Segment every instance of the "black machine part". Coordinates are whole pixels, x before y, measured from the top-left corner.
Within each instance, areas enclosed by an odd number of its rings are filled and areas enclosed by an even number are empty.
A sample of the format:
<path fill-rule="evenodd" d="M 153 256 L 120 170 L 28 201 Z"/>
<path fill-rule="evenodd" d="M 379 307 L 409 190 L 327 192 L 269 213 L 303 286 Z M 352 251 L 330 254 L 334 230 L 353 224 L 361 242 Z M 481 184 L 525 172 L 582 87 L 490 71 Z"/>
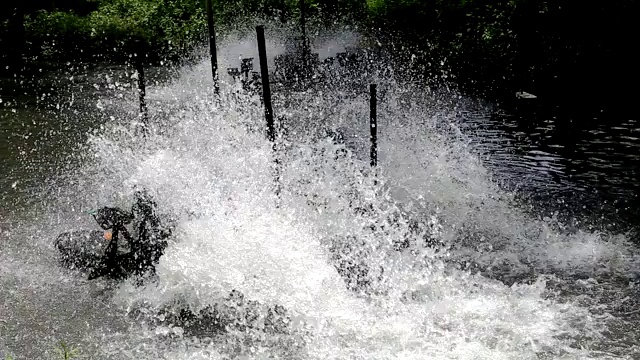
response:
<path fill-rule="evenodd" d="M 93 216 L 96 221 L 102 229 L 107 230 L 113 229 L 116 227 L 121 227 L 132 222 L 134 218 L 133 214 L 129 213 L 117 208 L 103 207 L 96 212 Z"/>
<path fill-rule="evenodd" d="M 100 231 L 79 231 L 60 234 L 56 240 L 55 244 L 61 256 L 62 263 L 65 267 L 81 269 L 89 272 L 89 280 L 104 276 L 123 279 L 134 273 L 142 273 L 155 270 L 154 266 L 162 255 L 167 245 L 166 238 L 170 236 L 172 229 L 163 227 L 156 213 L 156 203 L 145 190 L 135 191 L 135 202 L 130 212 L 114 207 L 103 207 L 91 213 L 100 227 L 111 232 L 110 237 Z M 126 225 L 136 221 L 136 237 L 132 237 Z M 118 243 L 123 243 L 127 244 L 128 251 L 123 252 Z"/>

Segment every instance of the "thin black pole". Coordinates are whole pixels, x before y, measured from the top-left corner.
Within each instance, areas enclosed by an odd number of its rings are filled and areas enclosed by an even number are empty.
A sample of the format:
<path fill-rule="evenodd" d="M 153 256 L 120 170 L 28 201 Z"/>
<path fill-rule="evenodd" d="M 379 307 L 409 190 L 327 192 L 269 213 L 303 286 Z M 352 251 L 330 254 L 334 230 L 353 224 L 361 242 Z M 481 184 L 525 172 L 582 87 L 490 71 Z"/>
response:
<path fill-rule="evenodd" d="M 263 96 L 265 111 L 265 116 L 267 123 L 267 134 L 269 141 L 275 142 L 275 136 L 273 114 L 269 77 L 266 53 L 266 49 L 264 31 L 264 26 L 256 26 L 257 34 L 258 44 L 263 92 Z"/>
<path fill-rule="evenodd" d="M 280 0 L 280 20 L 282 24 L 285 24 L 286 22 L 286 7 L 285 0 Z"/>
<path fill-rule="evenodd" d="M 263 89 L 263 99 L 265 110 L 265 116 L 267 124 L 267 137 L 272 144 L 272 148 L 275 154 L 277 149 L 276 147 L 274 122 L 269 79 L 264 30 L 264 26 L 256 26 L 259 56 L 261 74 L 261 78 Z M 280 190 L 280 184 L 279 177 L 280 171 L 279 167 L 280 163 L 276 154 L 275 161 L 276 166 L 275 168 L 276 194 L 279 198 Z"/>
<path fill-rule="evenodd" d="M 373 168 L 377 166 L 377 88 L 376 84 L 371 84 L 370 87 L 370 140 L 371 144 L 370 155 L 370 164 Z"/>
<path fill-rule="evenodd" d="M 307 73 L 307 57 L 308 59 L 307 51 L 307 47 L 306 24 L 306 5 L 305 0 L 300 0 L 300 18 L 302 37 L 302 56 L 303 74 L 306 79 Z"/>
<path fill-rule="evenodd" d="M 217 54 L 216 49 L 216 42 L 214 22 L 214 16 L 212 4 L 212 0 L 206 0 L 206 6 L 207 18 L 209 33 L 210 51 L 211 61 L 212 75 L 215 95 L 219 93 L 218 74 Z"/>
<path fill-rule="evenodd" d="M 148 131 L 148 125 L 149 120 L 148 115 L 148 110 L 145 99 L 146 93 L 146 89 L 144 69 L 144 58 L 145 54 L 143 46 L 138 46 L 139 49 L 136 55 L 136 69 L 138 76 L 138 87 L 140 107 L 140 114 L 142 118 L 143 128 L 143 134 Z M 142 42 L 138 44 L 143 45 Z"/>

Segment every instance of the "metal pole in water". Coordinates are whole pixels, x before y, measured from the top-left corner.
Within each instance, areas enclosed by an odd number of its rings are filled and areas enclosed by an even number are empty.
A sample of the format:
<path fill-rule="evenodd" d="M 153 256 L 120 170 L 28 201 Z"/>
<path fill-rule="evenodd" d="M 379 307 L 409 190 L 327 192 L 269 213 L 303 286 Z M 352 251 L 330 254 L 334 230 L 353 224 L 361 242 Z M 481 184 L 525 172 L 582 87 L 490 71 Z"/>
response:
<path fill-rule="evenodd" d="M 307 57 L 308 59 L 307 50 L 306 24 L 306 16 L 305 12 L 306 8 L 305 0 L 300 0 L 300 18 L 302 37 L 302 63 L 303 69 L 302 73 L 306 81 L 307 75 Z"/>
<path fill-rule="evenodd" d="M 256 26 L 257 33 L 258 45 L 263 91 L 263 97 L 265 109 L 265 116 L 267 123 L 267 135 L 269 140 L 273 142 L 275 141 L 275 136 L 273 115 L 269 77 L 266 53 L 266 49 L 264 31 L 264 26 Z"/>
<path fill-rule="evenodd" d="M 213 0 L 206 0 L 206 6 L 207 18 L 209 33 L 210 50 L 211 62 L 212 73 L 215 95 L 219 94 L 218 73 L 217 55 L 216 48 L 216 43 L 214 22 L 213 13 L 213 8 L 212 4 Z"/>
<path fill-rule="evenodd" d="M 267 124 L 267 137 L 272 144 L 272 148 L 275 154 L 276 152 L 275 131 L 269 79 L 264 31 L 264 27 L 260 25 L 256 27 L 258 44 L 259 57 L 261 74 L 261 78 L 263 90 L 263 98 L 265 110 L 265 116 Z M 275 168 L 276 194 L 279 198 L 280 190 L 280 186 L 279 175 L 280 171 L 279 166 L 279 160 L 276 153 L 275 160 L 276 167 Z"/>
<path fill-rule="evenodd" d="M 370 154 L 370 164 L 373 168 L 377 166 L 377 88 L 376 84 L 371 84 L 370 87 L 370 141 L 371 145 Z"/>
<path fill-rule="evenodd" d="M 280 5 L 279 3 L 280 9 L 280 20 L 282 24 L 285 24 L 286 22 L 286 5 L 285 0 L 280 0 Z"/>
<path fill-rule="evenodd" d="M 140 115 L 142 118 L 143 130 L 143 134 L 147 134 L 149 123 L 148 110 L 145 98 L 146 94 L 146 90 L 144 70 L 144 59 L 145 53 L 142 46 L 138 46 L 139 49 L 136 55 L 136 60 L 135 64 L 138 77 L 138 87 L 140 107 Z"/>

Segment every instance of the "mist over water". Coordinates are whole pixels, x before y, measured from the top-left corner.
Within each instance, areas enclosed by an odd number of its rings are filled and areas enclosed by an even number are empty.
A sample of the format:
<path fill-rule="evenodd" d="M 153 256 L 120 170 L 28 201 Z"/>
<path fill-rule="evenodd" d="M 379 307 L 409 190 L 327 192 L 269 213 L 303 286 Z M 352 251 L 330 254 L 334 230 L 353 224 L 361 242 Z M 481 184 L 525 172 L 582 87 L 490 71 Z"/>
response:
<path fill-rule="evenodd" d="M 365 74 L 379 85 L 379 170 L 371 171 L 368 158 L 368 92 L 349 90 L 347 77 L 343 87 L 298 93 L 274 92 L 274 111 L 283 132 L 279 138 L 282 190 L 279 208 L 273 193 L 273 152 L 264 132 L 264 114 L 259 97 L 239 93 L 233 84 L 223 84 L 220 99 L 213 98 L 208 59 L 183 69 L 172 83 L 148 87 L 152 132 L 143 140 L 135 128 L 135 101 L 113 97 L 95 99 L 112 120 L 90 134 L 77 168 L 55 182 L 59 188 L 47 190 L 46 210 L 11 225 L 0 234 L 0 350 L 20 358 L 52 358 L 54 341 L 63 339 L 80 347 L 86 358 L 123 359 L 542 359 L 632 358 L 638 355 L 637 291 L 631 282 L 640 264 L 639 254 L 624 235 L 601 233 L 566 226 L 552 217 L 536 218 L 520 208 L 512 193 L 502 190 L 478 156 L 469 136 L 462 131 L 464 101 L 428 94 L 389 75 L 390 71 Z M 119 285 L 88 281 L 58 267 L 52 242 L 59 232 L 80 228 L 96 228 L 84 210 L 109 205 L 130 207 L 134 186 L 146 187 L 156 198 L 160 211 L 175 219 L 177 229 L 158 267 L 157 279 L 139 288 L 129 281 Z M 223 301 L 234 290 L 258 304 L 263 319 L 271 308 L 282 305 L 291 317 L 289 331 L 269 332 L 266 327 L 195 337 L 157 317 L 160 309 L 186 307 L 196 311 Z M 221 70 L 239 57 L 256 56 L 251 36 L 237 36 L 221 47 Z M 321 54 L 357 44 L 358 35 L 346 34 L 315 45 Z M 335 269 L 347 259 L 368 271 L 356 280 Z M 271 57 L 280 50 L 277 39 L 267 44 Z"/>

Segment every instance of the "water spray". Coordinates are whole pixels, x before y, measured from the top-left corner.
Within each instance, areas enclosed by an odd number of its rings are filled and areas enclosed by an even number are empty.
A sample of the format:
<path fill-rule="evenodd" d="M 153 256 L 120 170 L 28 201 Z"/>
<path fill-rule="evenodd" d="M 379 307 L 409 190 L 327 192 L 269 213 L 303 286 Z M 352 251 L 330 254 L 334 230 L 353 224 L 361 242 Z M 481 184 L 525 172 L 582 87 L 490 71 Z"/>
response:
<path fill-rule="evenodd" d="M 302 74 L 305 81 L 308 77 L 308 68 L 307 70 L 308 62 L 308 58 L 306 28 L 305 0 L 300 0 L 300 22 L 302 37 L 302 49 L 301 49 L 303 72 Z"/>
<path fill-rule="evenodd" d="M 215 29 L 214 24 L 213 13 L 212 0 L 206 0 L 206 7 L 209 35 L 212 75 L 215 95 L 219 94 L 218 73 L 218 69 L 216 47 Z"/>
<path fill-rule="evenodd" d="M 267 124 L 267 137 L 272 144 L 272 148 L 274 152 L 275 172 L 274 176 L 276 188 L 275 192 L 278 199 L 281 191 L 280 187 L 281 187 L 279 179 L 280 169 L 279 170 L 280 164 L 277 155 L 275 138 L 275 134 L 272 103 L 271 100 L 271 93 L 269 79 L 269 73 L 268 69 L 264 31 L 264 27 L 261 25 L 256 27 L 258 44 L 259 56 L 263 90 L 263 101 L 265 109 L 265 116 Z"/>
<path fill-rule="evenodd" d="M 144 49 L 142 40 L 141 42 L 140 40 L 138 48 L 139 49 L 136 55 L 136 59 L 135 64 L 138 77 L 138 86 L 140 109 L 140 115 L 142 119 L 142 123 L 143 127 L 142 131 L 143 137 L 148 132 L 149 124 L 149 119 L 148 110 L 145 99 L 146 93 L 146 88 L 144 70 L 144 57 L 146 56 L 146 52 Z"/>
<path fill-rule="evenodd" d="M 371 84 L 370 87 L 370 141 L 371 145 L 370 152 L 370 164 L 374 169 L 377 165 L 377 84 Z"/>

